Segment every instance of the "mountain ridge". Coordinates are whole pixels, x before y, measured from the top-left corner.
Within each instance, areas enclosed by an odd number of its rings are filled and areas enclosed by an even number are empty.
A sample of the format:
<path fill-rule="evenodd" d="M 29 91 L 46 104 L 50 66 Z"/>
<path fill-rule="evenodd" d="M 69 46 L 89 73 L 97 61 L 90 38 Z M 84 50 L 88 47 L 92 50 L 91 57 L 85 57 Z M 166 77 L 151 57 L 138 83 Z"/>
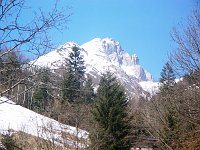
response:
<path fill-rule="evenodd" d="M 92 78 L 94 82 L 95 86 L 97 86 L 100 78 L 101 74 L 108 70 L 114 73 L 119 80 L 125 88 L 132 96 L 137 95 L 143 95 L 147 90 L 143 89 L 139 82 L 146 82 L 144 81 L 152 82 L 154 81 L 152 75 L 139 64 L 139 59 L 136 54 L 130 55 L 122 48 L 119 42 L 111 38 L 106 38 L 102 39 L 96 38 L 92 40 L 81 45 L 79 45 L 74 42 L 68 42 L 62 45 L 57 49 L 50 52 L 40 57 L 35 61 L 34 61 L 36 66 L 44 67 L 48 67 L 52 69 L 57 69 L 64 65 L 65 60 L 68 56 L 74 46 L 78 47 L 83 58 L 85 62 L 86 70 L 86 74 Z"/>

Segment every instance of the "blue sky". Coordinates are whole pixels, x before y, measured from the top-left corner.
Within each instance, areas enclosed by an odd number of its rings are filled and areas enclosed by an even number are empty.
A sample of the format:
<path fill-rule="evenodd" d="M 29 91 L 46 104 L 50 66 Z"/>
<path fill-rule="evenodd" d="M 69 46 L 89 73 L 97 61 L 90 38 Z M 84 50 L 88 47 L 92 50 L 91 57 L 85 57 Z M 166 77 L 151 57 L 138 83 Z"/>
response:
<path fill-rule="evenodd" d="M 170 36 L 173 27 L 179 27 L 180 24 L 185 22 L 188 16 L 189 16 L 197 1 L 193 0 L 60 0 L 60 5 L 58 5 L 68 11 L 65 13 L 72 13 L 70 20 L 67 24 L 68 28 L 61 32 L 55 31 L 52 32 L 52 39 L 55 44 L 60 45 L 70 41 L 74 41 L 80 45 L 97 37 L 101 38 L 110 37 L 120 42 L 123 49 L 127 51 L 130 55 L 136 53 L 140 60 L 140 64 L 150 72 L 156 80 L 159 79 L 161 69 L 167 60 L 167 54 L 175 48 L 175 46 Z M 31 4 L 38 6 L 39 4 L 41 8 L 47 9 L 49 5 L 54 1 L 52 0 L 44 0 L 35 4 L 36 0 L 32 0 Z"/>

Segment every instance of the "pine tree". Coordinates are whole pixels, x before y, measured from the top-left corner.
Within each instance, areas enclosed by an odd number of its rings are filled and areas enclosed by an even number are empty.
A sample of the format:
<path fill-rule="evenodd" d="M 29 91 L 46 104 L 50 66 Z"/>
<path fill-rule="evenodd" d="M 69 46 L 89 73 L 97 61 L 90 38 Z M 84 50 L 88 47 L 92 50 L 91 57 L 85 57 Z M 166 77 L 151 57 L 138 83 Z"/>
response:
<path fill-rule="evenodd" d="M 167 62 L 164 66 L 162 70 L 161 75 L 160 81 L 162 84 L 161 90 L 165 90 L 164 91 L 171 89 L 171 87 L 173 87 L 175 83 L 175 74 L 170 64 Z"/>
<path fill-rule="evenodd" d="M 72 102 L 76 99 L 76 94 L 77 90 L 76 92 L 76 87 L 74 83 L 75 81 L 74 75 L 71 73 L 71 67 L 70 69 L 69 67 L 67 72 L 64 76 L 63 87 L 62 87 L 63 89 L 62 90 L 63 102 L 67 100 L 67 101 Z"/>
<path fill-rule="evenodd" d="M 161 77 L 160 81 L 162 84 L 161 89 L 160 87 L 161 92 L 159 95 L 160 106 L 161 105 L 163 106 L 162 111 L 164 112 L 163 115 L 163 128 L 162 132 L 164 141 L 165 142 L 164 145 L 172 146 L 173 141 L 175 141 L 177 137 L 176 136 L 177 132 L 176 134 L 178 123 L 178 118 L 176 108 L 174 101 L 174 92 L 173 88 L 175 84 L 175 74 L 171 65 L 167 62 L 164 66 L 161 73 Z"/>
<path fill-rule="evenodd" d="M 76 46 L 72 48 L 72 52 L 69 54 L 69 58 L 67 60 L 66 58 L 66 63 L 67 71 L 65 75 L 64 74 L 63 89 L 63 98 L 64 100 L 68 100 L 69 102 L 73 102 L 80 98 L 80 92 L 83 85 L 85 69 L 84 61 L 82 56 L 80 54 L 80 49 Z"/>
<path fill-rule="evenodd" d="M 46 68 L 43 68 L 39 70 L 40 74 L 38 76 L 36 80 L 37 83 L 38 81 L 38 85 L 37 85 L 33 94 L 33 102 L 32 107 L 33 107 L 32 109 L 39 111 L 45 111 L 48 107 L 50 104 L 52 100 L 50 84 L 50 70 Z"/>
<path fill-rule="evenodd" d="M 164 121 L 165 121 L 164 127 L 162 131 L 164 133 L 161 133 L 165 136 L 163 138 L 165 142 L 165 143 L 171 147 L 173 147 L 173 142 L 174 144 L 177 139 L 178 139 L 178 135 L 179 125 L 180 121 L 179 121 L 176 111 L 175 111 L 172 109 L 168 109 L 166 113 L 165 111 L 164 117 Z"/>
<path fill-rule="evenodd" d="M 85 103 L 90 104 L 94 102 L 95 94 L 94 95 L 94 90 L 92 80 L 91 78 L 88 78 L 85 83 L 83 87 L 82 94 L 83 100 Z"/>
<path fill-rule="evenodd" d="M 116 78 L 112 76 L 111 72 L 106 72 L 102 77 L 100 81 L 98 90 L 97 91 L 96 103 L 93 111 L 92 112 L 94 121 L 96 124 L 95 130 L 91 135 L 91 149 L 96 149 L 117 150 L 121 149 L 125 150 L 129 150 L 131 145 L 130 140 L 130 121 L 127 112 L 127 99 L 125 95 L 124 91 L 120 84 L 117 82 Z"/>

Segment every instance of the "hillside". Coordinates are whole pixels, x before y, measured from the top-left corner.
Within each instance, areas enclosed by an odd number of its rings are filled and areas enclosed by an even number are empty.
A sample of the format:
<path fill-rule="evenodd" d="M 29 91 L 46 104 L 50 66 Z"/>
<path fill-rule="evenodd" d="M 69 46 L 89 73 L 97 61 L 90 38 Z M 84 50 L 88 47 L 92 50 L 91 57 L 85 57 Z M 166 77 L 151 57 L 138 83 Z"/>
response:
<path fill-rule="evenodd" d="M 33 137 L 37 137 L 44 140 L 49 141 L 60 147 L 70 147 L 70 149 L 77 147 L 81 148 L 86 147 L 88 138 L 88 132 L 85 131 L 77 128 L 59 123 L 59 122 L 49 118 L 36 113 L 30 110 L 16 104 L 10 100 L 4 97 L 0 97 L 0 133 L 3 134 L 8 134 L 9 132 L 14 133 L 27 133 L 25 134 L 30 135 Z"/>

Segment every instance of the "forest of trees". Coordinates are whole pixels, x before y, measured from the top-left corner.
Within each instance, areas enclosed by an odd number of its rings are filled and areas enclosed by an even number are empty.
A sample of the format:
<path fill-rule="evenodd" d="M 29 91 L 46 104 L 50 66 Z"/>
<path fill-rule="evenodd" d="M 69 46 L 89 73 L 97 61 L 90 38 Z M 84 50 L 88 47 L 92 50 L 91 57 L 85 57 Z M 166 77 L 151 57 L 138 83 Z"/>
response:
<path fill-rule="evenodd" d="M 163 67 L 160 80 L 161 84 L 159 92 L 153 96 L 151 100 L 143 103 L 140 111 L 140 114 L 144 120 L 145 124 L 145 128 L 147 132 L 157 139 L 157 143 L 156 147 L 163 150 L 167 149 L 172 150 L 176 149 L 181 150 L 195 149 L 200 149 L 200 131 L 199 133 L 200 125 L 200 92 L 199 88 L 200 84 L 200 72 L 199 68 L 200 56 L 200 41 L 199 37 L 200 33 L 200 14 L 199 9 L 194 10 L 192 15 L 189 19 L 187 26 L 183 27 L 181 31 L 173 30 L 172 35 L 174 40 L 177 45 L 177 49 L 170 54 L 169 60 Z M 176 77 L 179 78 L 178 82 L 174 82 Z"/>
<path fill-rule="evenodd" d="M 71 52 L 62 67 L 53 71 L 48 68 L 39 68 L 29 63 L 25 56 L 26 53 L 31 53 L 38 57 L 45 52 L 52 49 L 48 39 L 48 31 L 55 27 L 57 28 L 65 23 L 70 15 L 65 16 L 63 13 L 57 10 L 57 2 L 51 12 L 45 13 L 40 12 L 39 16 L 33 17 L 33 20 L 25 25 L 20 22 L 20 14 L 25 2 L 24 0 L 2 0 L 0 3 L 0 95 L 9 97 L 18 104 L 41 114 L 52 118 L 62 123 L 74 126 L 90 132 L 90 139 L 88 145 L 88 149 L 101 150 L 127 150 L 133 147 L 147 146 L 161 150 L 195 150 L 200 149 L 200 47 L 200 17 L 199 6 L 194 10 L 191 16 L 188 20 L 188 24 L 180 30 L 174 29 L 172 33 L 172 37 L 178 48 L 170 54 L 169 59 L 163 67 L 160 77 L 160 81 L 161 85 L 158 92 L 149 99 L 141 98 L 141 100 L 134 102 L 134 98 L 129 98 L 123 87 L 112 73 L 108 71 L 102 74 L 96 93 L 94 90 L 92 79 L 85 74 L 85 66 L 84 59 L 78 47 L 74 46 Z M 6 136 L 2 141 L 6 146 L 10 147 L 15 141 Z M 12 14 L 11 20 L 6 19 Z M 178 83 L 174 80 L 178 78 Z M 6 149 L 16 149 L 14 147 Z M 7 143 L 11 140 L 11 144 Z"/>

